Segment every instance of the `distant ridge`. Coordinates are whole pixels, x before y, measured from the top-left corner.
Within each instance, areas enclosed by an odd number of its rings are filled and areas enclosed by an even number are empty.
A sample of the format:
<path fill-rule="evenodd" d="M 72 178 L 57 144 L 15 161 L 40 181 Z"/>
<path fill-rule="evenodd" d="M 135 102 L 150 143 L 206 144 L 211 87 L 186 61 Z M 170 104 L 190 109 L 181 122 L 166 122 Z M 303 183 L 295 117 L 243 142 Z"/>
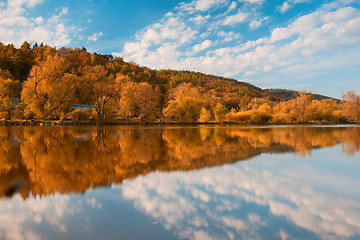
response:
<path fill-rule="evenodd" d="M 299 96 L 299 91 L 284 89 L 264 89 L 264 91 L 272 95 L 274 95 L 278 97 L 282 100 L 284 100 L 286 101 L 294 99 Z M 332 99 L 339 103 L 341 100 L 327 96 L 322 95 L 318 94 L 312 94 L 311 97 L 312 100 L 317 100 Z"/>

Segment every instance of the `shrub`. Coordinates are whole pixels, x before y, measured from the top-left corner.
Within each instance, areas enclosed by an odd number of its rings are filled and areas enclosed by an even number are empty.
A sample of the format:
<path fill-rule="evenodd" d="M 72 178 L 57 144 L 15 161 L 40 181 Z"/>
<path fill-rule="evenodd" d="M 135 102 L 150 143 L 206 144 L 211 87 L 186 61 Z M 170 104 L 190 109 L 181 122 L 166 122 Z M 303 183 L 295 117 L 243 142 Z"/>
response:
<path fill-rule="evenodd" d="M 272 119 L 272 123 L 277 124 L 287 124 L 292 123 L 294 119 L 293 118 L 290 114 L 282 113 L 277 113 L 275 114 L 274 114 Z"/>
<path fill-rule="evenodd" d="M 251 119 L 251 115 L 252 111 L 250 109 L 249 111 L 245 111 L 237 112 L 232 111 L 226 115 L 227 120 L 230 121 L 235 122 L 239 122 L 250 121 Z"/>
<path fill-rule="evenodd" d="M 265 112 L 260 111 L 256 111 L 251 114 L 251 122 L 257 124 L 264 124 L 269 123 L 269 122 L 272 118 L 273 117 L 269 114 Z"/>

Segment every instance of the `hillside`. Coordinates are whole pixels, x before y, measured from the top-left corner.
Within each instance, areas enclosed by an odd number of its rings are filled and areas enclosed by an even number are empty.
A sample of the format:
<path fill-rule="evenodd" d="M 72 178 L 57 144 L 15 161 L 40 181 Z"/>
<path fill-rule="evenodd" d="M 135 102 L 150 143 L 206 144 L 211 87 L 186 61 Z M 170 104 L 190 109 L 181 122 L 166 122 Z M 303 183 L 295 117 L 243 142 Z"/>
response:
<path fill-rule="evenodd" d="M 187 122 L 217 122 L 230 121 L 252 123 L 286 123 L 316 121 L 330 121 L 334 122 L 359 121 L 360 115 L 356 110 L 357 103 L 351 103 L 358 98 L 355 93 L 349 92 L 348 103 L 340 106 L 340 101 L 319 95 L 279 89 L 271 89 L 263 90 L 251 84 L 231 79 L 190 71 L 162 70 L 155 70 L 124 61 L 122 58 L 88 52 L 85 48 L 58 48 L 40 44 L 31 45 L 25 41 L 19 49 L 12 44 L 0 44 L 0 119 L 12 119 L 94 120 L 118 119 L 124 121 L 161 121 L 182 123 Z"/>
<path fill-rule="evenodd" d="M 274 95 L 278 97 L 282 100 L 284 100 L 286 101 L 294 99 L 299 96 L 299 91 L 283 89 L 265 89 L 264 91 L 272 95 Z M 332 99 L 338 102 L 341 100 L 318 94 L 312 94 L 310 99 L 317 100 Z"/>

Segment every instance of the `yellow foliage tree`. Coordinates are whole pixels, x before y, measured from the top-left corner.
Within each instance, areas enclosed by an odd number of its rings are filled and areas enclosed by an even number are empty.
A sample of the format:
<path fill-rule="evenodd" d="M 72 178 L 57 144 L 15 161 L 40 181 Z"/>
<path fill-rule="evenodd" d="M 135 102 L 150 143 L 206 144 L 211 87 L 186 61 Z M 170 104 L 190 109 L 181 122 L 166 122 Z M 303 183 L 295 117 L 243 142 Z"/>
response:
<path fill-rule="evenodd" d="M 66 59 L 61 56 L 56 55 L 52 56 L 48 56 L 46 61 L 41 62 L 36 66 L 34 66 L 30 72 L 29 78 L 24 83 L 21 97 L 26 106 L 26 110 L 38 118 L 45 119 L 49 117 L 59 117 L 64 113 L 65 113 L 71 110 L 74 99 L 74 94 L 78 81 L 78 77 L 74 74 L 72 74 L 68 66 Z"/>
<path fill-rule="evenodd" d="M 304 122 L 308 121 L 309 117 L 309 113 L 308 115 L 307 110 L 311 103 L 311 92 L 301 91 L 300 90 L 299 95 L 296 99 L 293 100 L 293 107 L 291 111 L 291 114 L 296 118 L 298 122 Z"/>
<path fill-rule="evenodd" d="M 343 113 L 347 118 L 348 120 L 356 122 L 360 122 L 360 95 L 357 95 L 355 91 L 350 91 L 343 95 L 343 101 L 342 105 Z"/>
<path fill-rule="evenodd" d="M 211 111 L 206 109 L 205 107 L 202 107 L 200 112 L 200 116 L 199 117 L 198 122 L 202 122 L 203 123 L 211 121 Z"/>
<path fill-rule="evenodd" d="M 141 83 L 136 84 L 136 88 L 135 95 L 139 109 L 139 116 L 141 120 L 149 120 L 154 119 L 158 109 L 159 105 L 159 100 L 160 92 L 158 88 L 154 89 L 151 85 L 145 82 Z"/>
<path fill-rule="evenodd" d="M 131 80 L 127 80 L 127 81 L 121 83 L 120 102 L 120 115 L 128 119 L 132 119 L 138 115 L 138 109 L 136 99 L 136 83 L 132 82 Z"/>
<path fill-rule="evenodd" d="M 197 88 L 193 87 L 190 83 L 182 83 L 171 91 L 169 98 L 168 105 L 163 111 L 165 118 L 169 120 L 172 119 L 181 123 L 186 122 L 194 122 L 198 120 L 199 114 L 204 103 L 200 94 Z"/>
<path fill-rule="evenodd" d="M 89 67 L 85 76 L 88 81 L 92 87 L 93 98 L 92 100 L 93 106 L 97 114 L 98 120 L 102 121 L 109 117 L 109 114 L 114 110 L 115 106 L 115 102 L 119 95 L 119 85 L 112 75 L 108 76 L 106 71 L 104 67 L 99 65 L 93 67 Z"/>
<path fill-rule="evenodd" d="M 224 105 L 220 103 L 218 103 L 214 106 L 213 110 L 216 123 L 217 122 L 223 122 L 225 120 L 225 116 L 227 112 L 227 111 Z"/>

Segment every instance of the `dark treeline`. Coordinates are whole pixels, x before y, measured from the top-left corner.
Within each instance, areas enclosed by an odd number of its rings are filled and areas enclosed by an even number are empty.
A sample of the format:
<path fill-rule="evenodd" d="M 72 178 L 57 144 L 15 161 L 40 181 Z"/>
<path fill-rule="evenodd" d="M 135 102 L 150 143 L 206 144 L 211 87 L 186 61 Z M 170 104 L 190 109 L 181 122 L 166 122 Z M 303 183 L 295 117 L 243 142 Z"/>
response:
<path fill-rule="evenodd" d="M 36 43 L 32 45 L 26 42 L 19 48 L 0 43 L 0 119 L 25 119 L 84 120 L 91 119 L 102 120 L 111 119 L 151 121 L 186 122 L 221 122 L 272 123 L 276 124 L 314 122 L 360 122 L 360 97 L 353 90 L 345 94 L 342 103 L 331 98 L 318 100 L 311 93 L 303 92 L 296 93 L 293 99 L 288 100 L 244 82 L 190 71 L 154 70 L 131 63 L 125 62 L 122 58 L 94 53 L 88 53 L 85 48 L 58 48 Z"/>

